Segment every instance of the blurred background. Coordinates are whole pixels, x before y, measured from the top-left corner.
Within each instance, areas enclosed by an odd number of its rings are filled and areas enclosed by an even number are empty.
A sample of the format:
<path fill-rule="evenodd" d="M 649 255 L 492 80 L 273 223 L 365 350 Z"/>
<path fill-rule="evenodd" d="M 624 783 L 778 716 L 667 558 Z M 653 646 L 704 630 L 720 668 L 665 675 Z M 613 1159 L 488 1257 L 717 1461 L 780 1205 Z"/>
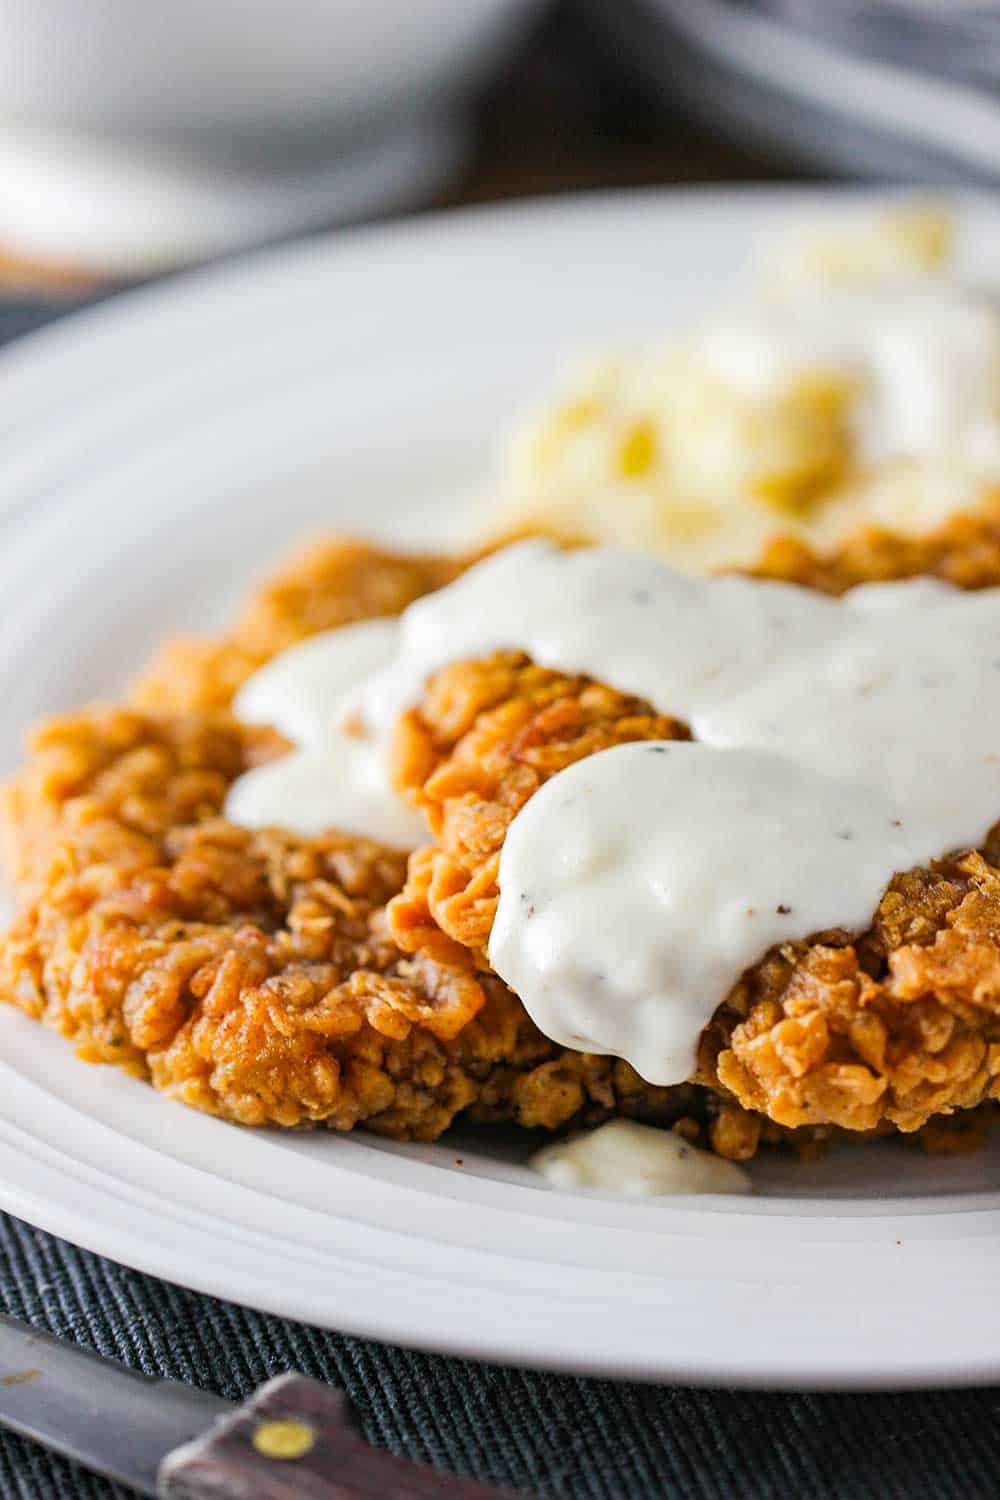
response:
<path fill-rule="evenodd" d="M 169 6 L 136 5 L 128 0 L 0 0 L 0 284 L 7 336 L 50 314 L 53 306 L 265 242 L 393 214 L 575 189 L 832 176 L 991 183 L 1000 178 L 1000 5 L 938 0 L 282 0 L 173 0 Z"/>

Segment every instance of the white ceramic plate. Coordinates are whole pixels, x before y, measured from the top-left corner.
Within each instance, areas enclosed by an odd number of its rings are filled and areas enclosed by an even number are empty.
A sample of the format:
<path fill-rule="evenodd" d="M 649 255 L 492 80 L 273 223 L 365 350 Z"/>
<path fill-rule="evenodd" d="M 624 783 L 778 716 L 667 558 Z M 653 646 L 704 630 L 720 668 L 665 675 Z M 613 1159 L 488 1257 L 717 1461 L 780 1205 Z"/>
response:
<path fill-rule="evenodd" d="M 261 569 L 300 532 L 345 526 L 413 540 L 452 526 L 458 500 L 482 482 L 497 424 L 544 381 L 561 351 L 665 328 L 724 292 L 752 247 L 792 218 L 831 207 L 831 195 L 748 192 L 601 198 L 431 220 L 293 248 L 143 292 L 38 336 L 0 361 L 0 705 L 0 770 L 14 767 L 22 728 L 38 715 L 115 691 L 164 633 L 213 626 Z M 30 1221 L 119 1260 L 196 1288 L 311 1322 L 424 1347 L 567 1369 L 686 1381 L 834 1386 L 989 1381 L 1000 1378 L 1000 1153 L 937 1161 L 896 1145 L 842 1151 L 812 1167 L 768 1159 L 754 1165 L 755 1197 L 636 1202 L 555 1192 L 525 1170 L 523 1144 L 472 1135 L 432 1147 L 397 1146 L 366 1137 L 241 1131 L 173 1105 L 115 1070 L 83 1067 L 65 1043 L 6 1008 L 0 1014 L 0 1204 Z M 963 255 L 975 271 L 995 263 L 1000 220 L 986 202 L 967 202 Z"/>

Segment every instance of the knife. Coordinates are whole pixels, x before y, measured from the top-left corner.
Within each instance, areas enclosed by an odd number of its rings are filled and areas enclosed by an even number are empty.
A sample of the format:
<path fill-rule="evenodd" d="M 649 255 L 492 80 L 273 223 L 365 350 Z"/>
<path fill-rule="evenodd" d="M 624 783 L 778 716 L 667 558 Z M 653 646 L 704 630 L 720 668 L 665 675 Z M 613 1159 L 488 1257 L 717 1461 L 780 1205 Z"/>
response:
<path fill-rule="evenodd" d="M 0 1314 L 0 1425 L 40 1443 L 106 1477 L 160 1500 L 396 1500 L 513 1500 L 513 1493 L 399 1458 L 368 1444 L 361 1436 L 345 1393 L 297 1373 L 282 1374 L 261 1386 L 245 1403 L 235 1404 L 175 1381 L 138 1374 L 76 1345 Z"/>

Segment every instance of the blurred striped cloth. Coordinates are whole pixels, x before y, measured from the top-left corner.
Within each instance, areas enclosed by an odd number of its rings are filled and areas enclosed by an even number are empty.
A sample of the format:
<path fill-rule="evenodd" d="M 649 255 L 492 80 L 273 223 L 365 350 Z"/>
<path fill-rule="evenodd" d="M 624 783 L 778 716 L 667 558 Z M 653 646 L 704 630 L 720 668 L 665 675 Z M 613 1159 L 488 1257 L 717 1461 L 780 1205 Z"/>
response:
<path fill-rule="evenodd" d="M 772 12 L 779 19 L 851 53 L 871 57 L 990 88 L 1000 83 L 1000 5 L 959 3 L 954 0 L 761 0 L 759 9 Z"/>
<path fill-rule="evenodd" d="M 807 161 L 853 174 L 1000 185 L 1000 3 L 971 3 L 961 0 L 613 0 L 579 0 L 592 23 L 663 92 L 687 105 L 709 124 Z"/>

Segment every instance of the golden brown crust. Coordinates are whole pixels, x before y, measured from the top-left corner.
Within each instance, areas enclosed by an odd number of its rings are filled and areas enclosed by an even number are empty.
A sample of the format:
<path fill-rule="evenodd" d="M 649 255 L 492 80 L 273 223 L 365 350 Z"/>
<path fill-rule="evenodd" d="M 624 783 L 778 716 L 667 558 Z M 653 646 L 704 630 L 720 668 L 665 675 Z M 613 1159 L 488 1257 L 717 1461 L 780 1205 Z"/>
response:
<path fill-rule="evenodd" d="M 434 1137 L 478 1094 L 468 1065 L 485 1072 L 499 1057 L 521 1060 L 550 1051 L 499 980 L 403 955 L 386 937 L 383 908 L 404 877 L 402 856 L 362 840 L 335 835 L 309 841 L 236 829 L 218 816 L 228 783 L 260 755 L 260 736 L 224 715 L 159 718 L 128 711 L 111 711 L 52 724 L 38 739 L 28 795 L 61 803 L 61 817 L 39 845 L 33 894 L 0 949 L 0 989 L 21 1008 L 72 1038 L 89 1060 L 119 1062 L 142 1072 L 169 1095 L 242 1123 L 353 1125 L 359 1119 L 395 1132 Z"/>
<path fill-rule="evenodd" d="M 497 875 L 500 852 L 509 824 L 536 789 L 555 772 L 598 751 L 632 740 L 688 738 L 685 727 L 635 699 L 584 679 L 539 668 L 520 652 L 500 652 L 480 662 L 460 663 L 439 673 L 429 682 L 422 707 L 403 716 L 394 741 L 393 770 L 397 786 L 423 810 L 437 842 L 412 857 L 406 891 L 390 905 L 390 924 L 396 938 L 409 951 L 424 951 L 455 961 L 462 949 L 472 949 L 483 962 L 498 896 Z"/>
<path fill-rule="evenodd" d="M 133 687 L 132 700 L 139 707 L 159 711 L 225 708 L 246 678 L 270 657 L 307 636 L 367 618 L 397 615 L 418 597 L 455 579 L 467 560 L 440 556 L 407 557 L 351 538 L 334 538 L 317 541 L 292 556 L 252 597 L 232 631 L 222 639 L 199 638 L 168 641 Z"/>
<path fill-rule="evenodd" d="M 454 560 L 393 558 L 351 542 L 316 547 L 266 588 L 228 638 L 173 646 L 136 687 L 136 709 L 93 710 L 57 721 L 35 733 L 29 764 L 6 794 L 3 824 L 19 887 L 21 914 L 0 948 L 0 993 L 72 1038 L 86 1057 L 124 1063 L 188 1104 L 246 1123 L 354 1125 L 431 1140 L 457 1115 L 553 1130 L 622 1114 L 676 1127 L 737 1159 L 785 1133 L 769 1119 L 837 1121 L 853 1130 L 913 1125 L 931 1110 L 955 1107 L 994 1093 L 998 877 L 992 855 L 901 878 L 884 900 L 871 934 L 852 948 L 840 935 L 770 956 L 730 997 L 703 1038 L 700 1084 L 653 1089 L 621 1061 L 566 1052 L 539 1034 L 514 996 L 483 966 L 498 849 L 513 813 L 547 775 L 585 754 L 628 739 L 682 735 L 683 726 L 608 688 L 541 670 L 513 652 L 441 673 L 399 733 L 396 776 L 427 809 L 442 846 L 414 857 L 407 893 L 384 908 L 404 883 L 400 856 L 359 839 L 247 833 L 219 817 L 226 787 L 243 769 L 284 750 L 278 735 L 240 725 L 225 711 L 236 688 L 267 656 L 314 630 L 400 608 L 458 571 Z M 839 589 L 850 575 L 896 576 L 910 564 L 881 544 L 858 558 L 797 560 L 813 585 Z M 1000 581 L 983 560 L 986 541 L 957 527 L 947 567 L 980 583 Z M 922 1136 L 948 1148 L 968 1141 L 938 1115 Z M 835 1131 L 827 1122 L 794 1132 L 806 1147 Z"/>
<path fill-rule="evenodd" d="M 127 835 L 182 827 L 218 813 L 229 782 L 242 771 L 281 752 L 285 744 L 274 731 L 239 726 L 225 710 L 158 717 L 117 708 L 97 708 L 41 724 L 30 734 L 26 767 L 3 791 L 0 812 L 4 859 L 22 898 L 52 876 L 51 865 L 58 849 L 64 859 L 70 842 L 80 844 L 82 859 L 89 863 L 103 836 L 113 841 L 118 830 Z"/>
<path fill-rule="evenodd" d="M 825 935 L 825 940 L 787 946 L 752 969 L 718 1012 L 702 1040 L 698 1080 L 783 1126 L 826 1125 L 868 1132 L 886 1123 L 910 1132 L 941 1111 L 968 1108 L 1000 1094 L 1000 871 L 976 854 L 949 865 L 896 878 L 869 931 L 852 944 L 846 934 Z M 683 727 L 594 683 L 541 672 L 522 657 L 500 656 L 450 667 L 433 680 L 420 706 L 400 725 L 397 763 L 402 785 L 425 810 L 438 841 L 411 855 L 406 889 L 388 905 L 390 933 L 403 949 L 455 962 L 464 948 L 486 969 L 486 948 L 498 901 L 497 870 L 506 828 L 540 783 L 586 753 L 623 740 L 683 736 Z M 489 706 L 476 713 L 485 681 L 490 684 Z"/>
<path fill-rule="evenodd" d="M 887 1126 L 910 1133 L 935 1116 L 1000 1098 L 1000 881 L 1000 842 L 981 853 L 896 877 L 865 935 L 826 934 L 765 956 L 719 1008 L 701 1043 L 697 1080 L 784 1127 L 831 1126 L 863 1133 Z M 497 869 L 505 832 L 515 814 L 543 781 L 583 755 L 624 740 L 684 736 L 685 727 L 586 679 L 543 672 L 522 655 L 499 653 L 483 660 L 454 664 L 431 680 L 418 707 L 399 725 L 395 768 L 401 790 L 426 811 L 436 842 L 411 855 L 406 889 L 389 904 L 389 930 L 402 948 L 455 961 L 464 947 L 483 968 L 498 897 Z M 836 592 L 854 583 L 930 570 L 971 587 L 1000 583 L 1000 529 L 984 518 L 961 518 L 922 544 L 870 532 L 826 560 L 798 551 L 797 580 Z M 773 548 L 763 570 L 776 577 L 780 548 Z"/>
<path fill-rule="evenodd" d="M 942 525 L 921 536 L 906 536 L 875 526 L 864 527 L 833 549 L 822 553 L 795 536 L 779 535 L 767 546 L 753 574 L 839 595 L 858 584 L 925 576 L 936 577 L 964 589 L 995 587 L 1000 579 L 1000 493 L 990 495 L 974 510 L 956 515 Z"/>
<path fill-rule="evenodd" d="M 359 1119 L 389 1133 L 432 1138 L 475 1098 L 496 1059 L 521 1070 L 553 1052 L 500 981 L 404 955 L 385 937 L 384 905 L 404 879 L 401 856 L 361 840 L 336 836 L 310 841 L 239 831 L 219 818 L 226 790 L 236 775 L 286 748 L 274 732 L 241 726 L 226 710 L 236 689 L 262 661 L 306 634 L 372 615 L 395 613 L 460 570 L 455 559 L 402 558 L 350 540 L 333 539 L 292 560 L 254 599 L 229 638 L 170 644 L 135 688 L 136 710 L 96 709 L 54 720 L 33 733 L 27 767 L 4 792 L 5 859 L 17 883 L 22 912 L 0 947 L 0 993 L 75 1041 L 88 1060 L 122 1062 L 189 1104 L 244 1123 L 353 1125 Z"/>
<path fill-rule="evenodd" d="M 753 1154 L 760 1124 L 715 1124 L 720 1111 L 701 1089 L 650 1090 L 625 1063 L 567 1053 L 539 1034 L 514 996 L 492 975 L 476 975 L 464 952 L 456 965 L 404 954 L 388 937 L 383 907 L 404 883 L 403 857 L 360 839 L 333 835 L 316 841 L 239 830 L 219 817 L 232 778 L 286 748 L 276 733 L 240 725 L 225 709 L 251 658 L 235 638 L 174 649 L 137 691 L 145 709 L 95 709 L 57 719 L 34 732 L 27 766 L 3 795 L 7 864 L 17 875 L 21 914 L 0 945 L 0 995 L 74 1040 L 82 1057 L 124 1065 L 185 1103 L 245 1124 L 366 1126 L 390 1135 L 434 1139 L 462 1109 L 478 1120 L 549 1130 L 623 1113 L 666 1125 L 682 1117 L 691 1131 L 716 1130 L 731 1154 Z M 255 663 L 305 630 L 356 617 L 361 608 L 401 608 L 421 589 L 455 572 L 458 564 L 394 558 L 333 542 L 286 571 L 245 618 L 255 620 Z"/>
<path fill-rule="evenodd" d="M 970 1108 L 1000 1096 L 1000 871 L 978 854 L 969 854 L 953 863 L 897 877 L 883 899 L 870 931 L 858 939 L 796 944 L 768 956 L 738 985 L 702 1042 L 702 1065 L 748 1109 L 762 1109 L 776 1122 L 790 1127 L 823 1121 L 855 1132 L 874 1129 L 884 1122 L 909 1133 L 936 1115 Z"/>
<path fill-rule="evenodd" d="M 148 1078 L 170 1097 L 242 1124 L 353 1126 L 360 1121 L 387 1135 L 434 1139 L 466 1108 L 478 1119 L 552 1129 L 624 1113 L 666 1124 L 682 1117 L 708 1129 L 718 1112 L 697 1089 L 651 1090 L 623 1063 L 562 1052 L 537 1031 L 514 996 L 491 974 L 404 953 L 389 939 L 383 907 L 405 879 L 404 856 L 363 840 L 333 834 L 314 840 L 236 829 L 218 815 L 231 778 L 277 747 L 223 713 L 164 716 L 109 710 L 56 722 L 39 735 L 23 795 L 48 809 L 50 824 L 35 846 L 30 898 L 0 947 L 0 994 L 73 1040 L 87 1060 L 118 1063 Z M 732 1152 L 756 1146 L 757 1126 L 726 1138 Z"/>

